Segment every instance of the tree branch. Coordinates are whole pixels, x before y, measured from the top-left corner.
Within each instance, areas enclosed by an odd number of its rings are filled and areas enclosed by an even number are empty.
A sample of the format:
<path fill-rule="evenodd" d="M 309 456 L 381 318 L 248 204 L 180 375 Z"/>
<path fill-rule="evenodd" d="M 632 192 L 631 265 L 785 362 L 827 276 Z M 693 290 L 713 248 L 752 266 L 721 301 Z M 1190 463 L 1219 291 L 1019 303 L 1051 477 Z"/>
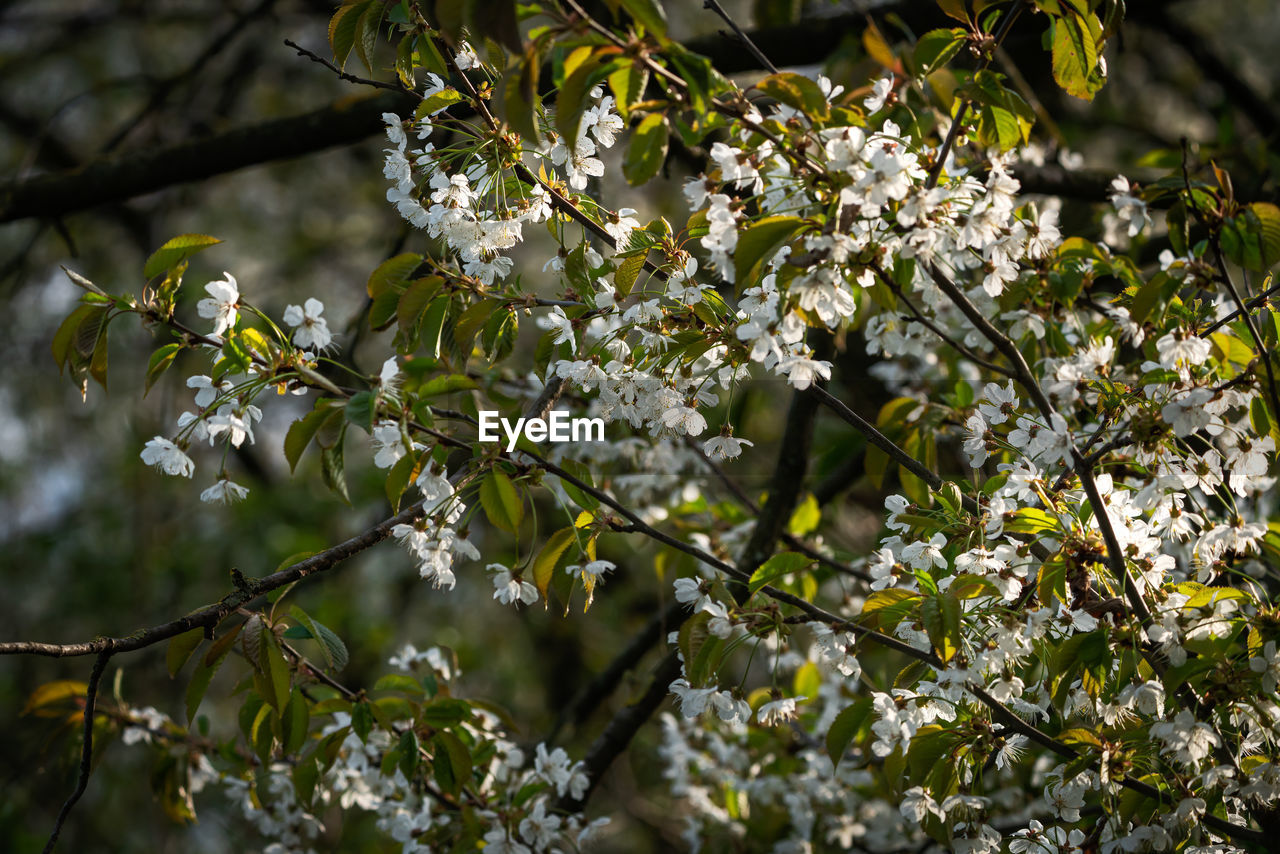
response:
<path fill-rule="evenodd" d="M 739 41 L 763 67 L 774 73 L 778 73 L 779 70 L 759 48 L 747 33 L 734 21 L 717 0 L 704 0 L 703 8 L 712 11 L 728 24 Z"/>
<path fill-rule="evenodd" d="M 69 657 L 98 654 L 108 650 L 112 654 L 136 651 L 199 627 L 211 629 L 239 607 L 270 592 L 308 576 L 326 571 L 387 538 L 395 525 L 412 523 L 422 515 L 422 503 L 416 503 L 410 508 L 339 544 L 265 577 L 248 580 L 243 588 L 235 590 L 216 603 L 197 610 L 180 618 L 119 638 L 100 638 L 89 642 L 64 644 L 20 641 L 0 643 L 0 655 L 28 654 L 55 657 Z"/>
<path fill-rule="evenodd" d="M 61 808 L 50 836 L 43 850 L 44 854 L 50 854 L 54 849 L 62 828 L 72 809 L 86 790 L 92 766 L 94 713 L 99 685 L 106 666 L 114 651 L 113 647 L 109 644 L 98 653 L 87 684 L 83 717 L 83 744 L 76 787 Z"/>
<path fill-rule="evenodd" d="M 31 217 L 58 217 L 97 206 L 264 163 L 306 155 L 335 146 L 353 143 L 383 131 L 382 112 L 402 112 L 411 108 L 415 100 L 406 95 L 388 93 L 372 97 L 342 100 L 306 114 L 249 125 L 218 134 L 143 153 L 96 160 L 79 169 L 34 177 L 0 192 L 0 224 Z"/>
<path fill-rule="evenodd" d="M 543 741 L 553 743 L 566 724 L 580 725 L 616 688 L 626 673 L 636 666 L 652 646 L 665 636 L 667 632 L 680 628 L 691 613 L 688 606 L 683 603 L 673 600 L 651 618 L 607 666 L 576 694 L 567 706 L 559 711 L 552 729 Z"/>

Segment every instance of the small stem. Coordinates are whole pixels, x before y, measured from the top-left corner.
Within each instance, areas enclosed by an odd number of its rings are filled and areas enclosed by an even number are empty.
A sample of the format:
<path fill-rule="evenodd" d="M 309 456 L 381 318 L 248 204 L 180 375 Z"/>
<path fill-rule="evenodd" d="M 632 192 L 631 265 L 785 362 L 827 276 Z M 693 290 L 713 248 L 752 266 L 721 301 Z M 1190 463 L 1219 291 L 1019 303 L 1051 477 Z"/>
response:
<path fill-rule="evenodd" d="M 302 47 L 289 39 L 285 39 L 284 44 L 296 50 L 298 54 L 322 65 L 329 69 L 341 79 L 348 82 L 396 92 L 413 94 L 412 91 L 401 85 L 395 85 L 366 78 L 359 77 L 346 72 L 329 61 L 307 49 Z"/>
<path fill-rule="evenodd" d="M 72 809 L 86 790 L 92 766 L 94 714 L 99 685 L 106 666 L 114 651 L 114 645 L 109 642 L 98 654 L 91 672 L 90 678 L 87 684 L 83 717 L 83 744 L 77 785 L 62 807 L 50 836 L 43 850 L 44 854 L 50 854 L 54 849 L 61 830 Z"/>

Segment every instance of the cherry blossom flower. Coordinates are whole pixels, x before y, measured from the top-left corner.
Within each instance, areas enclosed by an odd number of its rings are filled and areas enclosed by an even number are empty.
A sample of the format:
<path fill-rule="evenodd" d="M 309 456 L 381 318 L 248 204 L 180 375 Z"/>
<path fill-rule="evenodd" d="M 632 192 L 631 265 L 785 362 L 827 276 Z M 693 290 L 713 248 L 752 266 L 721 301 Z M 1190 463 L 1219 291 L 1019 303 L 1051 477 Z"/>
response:
<path fill-rule="evenodd" d="M 210 282 L 204 287 L 209 296 L 197 302 L 197 311 L 200 317 L 214 320 L 213 336 L 221 335 L 235 324 L 238 318 L 238 307 L 240 296 L 236 279 L 231 273 L 224 272 L 225 279 Z"/>

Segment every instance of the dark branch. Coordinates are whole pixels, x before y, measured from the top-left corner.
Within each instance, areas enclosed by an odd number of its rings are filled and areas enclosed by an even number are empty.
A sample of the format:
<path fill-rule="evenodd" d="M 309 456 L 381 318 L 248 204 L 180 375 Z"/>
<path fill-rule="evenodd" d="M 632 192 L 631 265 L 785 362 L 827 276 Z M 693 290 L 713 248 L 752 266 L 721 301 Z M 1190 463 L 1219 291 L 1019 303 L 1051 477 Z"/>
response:
<path fill-rule="evenodd" d="M 776 74 L 779 70 L 759 48 L 752 39 L 733 19 L 725 10 L 717 0 L 704 0 L 704 8 L 712 11 L 728 24 L 737 38 L 741 43 L 763 67 Z"/>
<path fill-rule="evenodd" d="M 548 743 L 554 742 L 565 725 L 570 724 L 576 726 L 582 724 L 603 701 L 611 695 L 626 673 L 635 667 L 649 650 L 669 632 L 680 628 L 691 613 L 685 604 L 673 600 L 661 611 L 654 615 L 606 667 L 576 694 L 569 704 L 558 713 L 556 721 L 551 731 L 544 741 Z"/>
<path fill-rule="evenodd" d="M 346 99 L 302 115 L 255 124 L 148 152 L 95 161 L 77 170 L 37 176 L 0 193 L 0 224 L 30 217 L 57 217 L 181 184 L 201 180 L 254 165 L 306 155 L 336 146 L 357 142 L 382 131 L 381 113 L 411 110 L 413 99 L 408 95 L 389 93 L 362 99 Z"/>
<path fill-rule="evenodd" d="M 169 622 L 143 630 L 122 638 L 102 638 L 87 642 L 64 644 L 33 642 L 0 642 L 0 655 L 30 654 L 54 657 L 69 657 L 98 654 L 108 650 L 113 654 L 138 650 L 199 627 L 212 628 L 218 625 L 226 616 L 255 599 L 302 578 L 331 569 L 351 557 L 384 540 L 396 525 L 411 523 L 422 515 L 422 506 L 418 503 L 362 533 L 330 548 L 265 577 L 247 580 L 245 586 L 229 594 L 216 603 Z"/>

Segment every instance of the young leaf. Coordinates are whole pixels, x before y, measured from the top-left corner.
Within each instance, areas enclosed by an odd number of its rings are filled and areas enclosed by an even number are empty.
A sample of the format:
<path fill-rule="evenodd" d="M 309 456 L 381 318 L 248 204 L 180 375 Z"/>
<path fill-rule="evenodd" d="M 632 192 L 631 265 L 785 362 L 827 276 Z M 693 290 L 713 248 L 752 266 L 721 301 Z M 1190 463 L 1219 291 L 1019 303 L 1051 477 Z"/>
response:
<path fill-rule="evenodd" d="M 576 536 L 573 527 L 566 527 L 552 534 L 548 539 L 534 561 L 533 566 L 533 580 L 545 603 L 548 588 L 553 577 L 558 562 L 571 543 L 575 542 Z"/>
<path fill-rule="evenodd" d="M 376 400 L 374 394 L 369 391 L 361 391 L 351 396 L 344 409 L 347 421 L 363 429 L 367 432 L 371 432 L 373 423 L 376 413 Z"/>
<path fill-rule="evenodd" d="M 513 533 L 517 533 L 524 514 L 523 502 L 513 483 L 505 474 L 495 469 L 483 481 L 480 488 L 480 500 L 486 516 L 492 524 L 501 529 Z"/>
<path fill-rule="evenodd" d="M 789 240 L 805 225 L 805 221 L 797 217 L 777 215 L 764 218 L 753 223 L 740 235 L 734 254 L 734 262 L 737 282 L 742 283 L 747 281 L 750 273 L 757 265 L 773 256 L 781 246 Z"/>
<path fill-rule="evenodd" d="M 785 575 L 801 571 L 809 567 L 814 563 L 811 559 L 804 555 L 793 552 L 782 552 L 771 557 L 763 564 L 754 571 L 749 581 L 749 592 L 753 594 Z"/>
<path fill-rule="evenodd" d="M 667 24 L 665 12 L 659 0 L 620 0 L 620 4 L 632 17 L 636 22 L 643 26 L 648 33 L 658 38 L 660 42 L 665 41 L 667 30 Z"/>
<path fill-rule="evenodd" d="M 853 739 L 872 711 L 872 697 L 862 697 L 841 711 L 830 724 L 825 741 L 827 753 L 833 764 L 837 766 L 846 753 Z"/>
<path fill-rule="evenodd" d="M 793 72 L 779 72 L 766 77 L 755 85 L 757 89 L 778 101 L 806 115 L 812 120 L 826 120 L 830 114 L 828 101 L 816 82 L 806 76 Z"/>
<path fill-rule="evenodd" d="M 644 184 L 655 176 L 661 168 L 667 154 L 669 139 L 669 125 L 664 113 L 649 113 L 639 123 L 632 134 L 623 163 L 623 172 L 628 183 L 634 186 Z"/>
<path fill-rule="evenodd" d="M 145 378 L 144 398 L 153 385 L 168 369 L 173 363 L 177 355 L 182 350 L 182 343 L 171 343 L 162 346 L 153 352 L 149 360 Z"/>
<path fill-rule="evenodd" d="M 614 274 L 615 290 L 620 297 L 625 297 L 629 295 L 646 261 L 646 253 L 637 253 L 624 259 Z"/>
<path fill-rule="evenodd" d="M 281 717 L 283 751 L 289 756 L 298 753 L 306 743 L 310 719 L 309 704 L 298 687 L 293 687 Z"/>
<path fill-rule="evenodd" d="M 204 629 L 197 627 L 186 632 L 175 636 L 169 641 L 166 652 L 166 665 L 170 676 L 174 678 L 202 641 L 204 637 Z"/>
<path fill-rule="evenodd" d="M 1100 79 L 1093 75 L 1098 63 L 1099 47 L 1095 39 L 1101 32 L 1100 23 L 1092 12 L 1082 16 L 1068 8 L 1062 16 L 1054 18 L 1054 28 L 1052 52 L 1052 67 L 1054 79 L 1069 95 L 1086 100 L 1091 100 L 1101 86 Z"/>
<path fill-rule="evenodd" d="M 199 251 L 222 242 L 219 238 L 198 234 L 183 234 L 169 240 L 158 249 L 148 258 L 143 271 L 145 278 L 151 279 L 171 269 Z"/>
<path fill-rule="evenodd" d="M 185 694 L 185 702 L 188 725 L 195 721 L 195 713 L 213 677 L 221 666 L 232 647 L 244 624 L 242 622 L 214 641 L 192 676 Z"/>

